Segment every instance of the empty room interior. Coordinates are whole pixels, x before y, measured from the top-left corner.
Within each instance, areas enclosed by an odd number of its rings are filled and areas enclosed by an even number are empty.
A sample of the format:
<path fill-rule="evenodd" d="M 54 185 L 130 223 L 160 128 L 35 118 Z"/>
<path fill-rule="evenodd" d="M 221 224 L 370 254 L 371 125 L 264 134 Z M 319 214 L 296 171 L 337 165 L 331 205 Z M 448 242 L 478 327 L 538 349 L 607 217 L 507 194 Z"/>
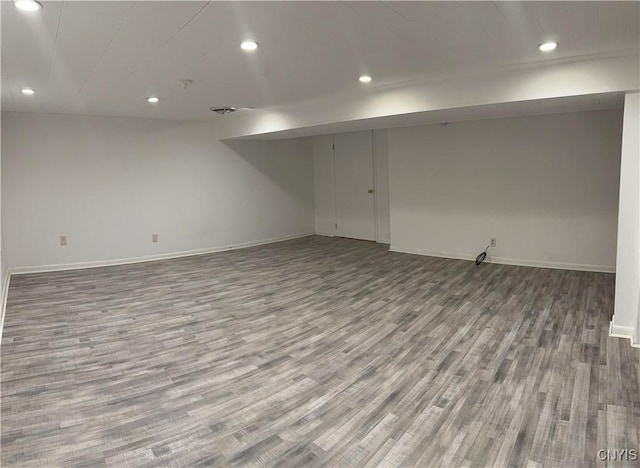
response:
<path fill-rule="evenodd" d="M 0 466 L 93 466 L 490 467 L 640 467 L 640 2 L 567 2 L 99 1 L 1 0 L 1 19 Z"/>

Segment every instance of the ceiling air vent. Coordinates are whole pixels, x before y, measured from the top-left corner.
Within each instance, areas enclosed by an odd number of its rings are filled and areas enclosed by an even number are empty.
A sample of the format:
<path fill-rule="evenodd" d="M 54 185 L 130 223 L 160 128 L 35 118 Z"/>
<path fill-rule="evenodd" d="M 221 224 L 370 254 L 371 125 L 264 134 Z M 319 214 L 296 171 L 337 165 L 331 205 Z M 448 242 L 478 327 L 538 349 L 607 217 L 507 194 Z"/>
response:
<path fill-rule="evenodd" d="M 210 110 L 217 113 L 221 115 L 224 115 L 232 113 L 238 110 L 239 109 L 235 107 L 225 106 L 221 106 L 219 107 L 211 107 Z"/>

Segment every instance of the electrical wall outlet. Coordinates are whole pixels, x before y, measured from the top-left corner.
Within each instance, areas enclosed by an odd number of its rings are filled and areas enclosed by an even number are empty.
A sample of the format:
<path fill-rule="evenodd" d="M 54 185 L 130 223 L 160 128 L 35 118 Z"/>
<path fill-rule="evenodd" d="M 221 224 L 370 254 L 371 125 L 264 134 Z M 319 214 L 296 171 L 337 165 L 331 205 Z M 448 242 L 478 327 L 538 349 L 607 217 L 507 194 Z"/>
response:
<path fill-rule="evenodd" d="M 63 236 L 59 236 L 59 241 L 61 246 L 66 246 L 67 244 L 67 239 L 66 235 L 61 235 Z"/>
<path fill-rule="evenodd" d="M 158 234 L 152 234 L 152 241 L 153 243 L 157 243 L 158 241 Z"/>
<path fill-rule="evenodd" d="M 490 246 L 492 247 L 496 247 L 496 238 L 490 238 Z"/>

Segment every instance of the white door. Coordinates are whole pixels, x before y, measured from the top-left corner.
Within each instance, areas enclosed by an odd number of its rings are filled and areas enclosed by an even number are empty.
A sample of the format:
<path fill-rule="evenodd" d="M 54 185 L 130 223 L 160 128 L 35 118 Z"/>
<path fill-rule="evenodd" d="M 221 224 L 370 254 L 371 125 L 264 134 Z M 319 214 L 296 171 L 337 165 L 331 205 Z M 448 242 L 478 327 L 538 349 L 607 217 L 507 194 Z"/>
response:
<path fill-rule="evenodd" d="M 339 236 L 373 241 L 376 237 L 375 229 L 374 180 L 373 145 L 373 133 L 369 131 L 335 134 L 334 139 L 335 178 L 336 228 L 335 234 Z"/>

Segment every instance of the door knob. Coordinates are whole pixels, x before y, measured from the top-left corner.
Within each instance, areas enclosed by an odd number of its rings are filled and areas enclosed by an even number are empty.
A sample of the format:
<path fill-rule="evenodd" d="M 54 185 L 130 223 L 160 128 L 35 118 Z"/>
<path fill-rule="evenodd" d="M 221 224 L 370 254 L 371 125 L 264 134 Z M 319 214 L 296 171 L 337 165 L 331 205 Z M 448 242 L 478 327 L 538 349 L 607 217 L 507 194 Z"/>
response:
<path fill-rule="evenodd" d="M 370 194 L 374 193 L 374 190 L 372 189 L 368 189 L 368 193 Z"/>

